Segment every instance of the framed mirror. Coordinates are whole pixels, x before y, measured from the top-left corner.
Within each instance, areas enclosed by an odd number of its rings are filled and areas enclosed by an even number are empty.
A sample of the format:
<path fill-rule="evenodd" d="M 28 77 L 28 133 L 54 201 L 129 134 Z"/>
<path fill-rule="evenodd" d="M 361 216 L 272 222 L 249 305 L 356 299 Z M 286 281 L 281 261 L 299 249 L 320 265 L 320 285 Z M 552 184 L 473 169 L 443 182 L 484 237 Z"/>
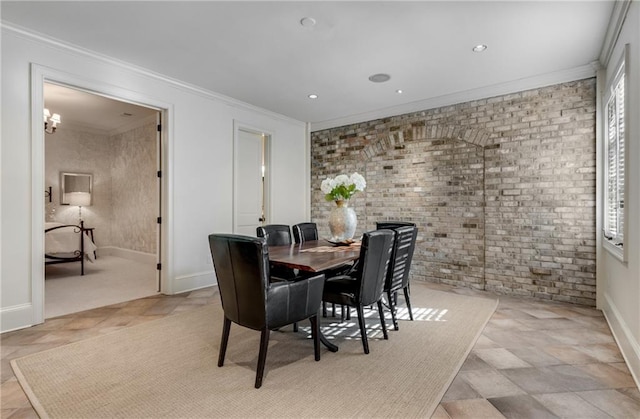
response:
<path fill-rule="evenodd" d="M 92 185 L 92 174 L 60 172 L 61 179 L 60 183 L 61 187 L 61 205 L 70 205 L 74 201 L 74 197 L 81 196 L 83 201 L 91 203 Z"/>

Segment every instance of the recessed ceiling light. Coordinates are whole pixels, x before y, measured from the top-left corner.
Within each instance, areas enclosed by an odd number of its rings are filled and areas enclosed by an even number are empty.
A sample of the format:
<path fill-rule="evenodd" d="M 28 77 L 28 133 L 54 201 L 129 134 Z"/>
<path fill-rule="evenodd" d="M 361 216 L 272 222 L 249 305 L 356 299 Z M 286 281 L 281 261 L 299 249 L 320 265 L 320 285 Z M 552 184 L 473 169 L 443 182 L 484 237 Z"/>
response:
<path fill-rule="evenodd" d="M 400 89 L 397 89 L 396 92 L 397 94 L 401 94 L 404 92 Z"/>
<path fill-rule="evenodd" d="M 377 74 L 371 75 L 368 79 L 372 82 L 377 83 L 381 83 L 390 80 L 390 75 L 383 73 L 379 73 Z"/>
<path fill-rule="evenodd" d="M 317 99 L 318 97 L 318 95 L 316 94 L 310 94 L 307 96 L 311 99 Z"/>
<path fill-rule="evenodd" d="M 477 44 L 479 45 L 474 46 L 472 50 L 475 52 L 482 52 L 486 50 L 487 49 L 487 45 L 481 44 Z"/>
<path fill-rule="evenodd" d="M 308 17 L 303 17 L 300 21 L 301 26 L 305 27 L 306 28 L 310 28 L 316 25 L 316 21 L 314 18 Z"/>

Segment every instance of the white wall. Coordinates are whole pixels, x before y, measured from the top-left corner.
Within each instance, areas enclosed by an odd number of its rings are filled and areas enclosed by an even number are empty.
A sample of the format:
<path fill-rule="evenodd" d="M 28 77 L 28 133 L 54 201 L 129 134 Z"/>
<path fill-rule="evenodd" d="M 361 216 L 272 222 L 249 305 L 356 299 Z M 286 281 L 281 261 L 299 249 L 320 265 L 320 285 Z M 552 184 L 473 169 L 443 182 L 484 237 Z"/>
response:
<path fill-rule="evenodd" d="M 213 232 L 231 232 L 232 226 L 233 120 L 269 131 L 272 135 L 272 221 L 292 224 L 307 219 L 309 204 L 308 179 L 309 173 L 307 132 L 305 124 L 211 93 L 201 91 L 115 61 L 33 37 L 8 27 L 3 27 L 2 36 L 1 183 L 2 195 L 1 246 L 0 311 L 2 331 L 25 327 L 42 320 L 42 284 L 31 280 L 43 274 L 40 252 L 33 253 L 41 241 L 39 233 L 44 220 L 44 154 L 38 150 L 38 137 L 33 144 L 32 131 L 37 134 L 41 120 L 31 122 L 35 106 L 43 100 L 36 84 L 32 92 L 31 73 L 62 82 L 73 80 L 76 85 L 142 104 L 169 109 L 164 123 L 165 135 L 164 200 L 163 286 L 166 293 L 175 293 L 213 284 L 215 280 L 206 237 Z"/>
<path fill-rule="evenodd" d="M 616 66 L 623 54 L 624 45 L 630 43 L 630 52 L 629 59 L 626 63 L 632 73 L 627 80 L 629 97 L 627 113 L 627 162 L 626 166 L 628 190 L 625 199 L 627 206 L 627 231 L 624 244 L 628 253 L 628 262 L 622 262 L 601 246 L 598 252 L 598 286 L 602 308 L 635 379 L 636 383 L 640 382 L 640 201 L 640 88 L 638 84 L 640 80 L 640 3 L 632 1 L 624 24 L 616 42 L 605 70 L 605 80 L 600 80 L 599 85 L 604 89 L 615 74 Z M 603 166 L 603 152 L 599 164 Z M 602 202 L 599 202 L 600 213 L 602 213 Z M 604 139 L 604 131 L 600 134 Z M 602 143 L 599 150 L 603 150 Z M 604 124 L 600 126 L 604 130 Z"/>

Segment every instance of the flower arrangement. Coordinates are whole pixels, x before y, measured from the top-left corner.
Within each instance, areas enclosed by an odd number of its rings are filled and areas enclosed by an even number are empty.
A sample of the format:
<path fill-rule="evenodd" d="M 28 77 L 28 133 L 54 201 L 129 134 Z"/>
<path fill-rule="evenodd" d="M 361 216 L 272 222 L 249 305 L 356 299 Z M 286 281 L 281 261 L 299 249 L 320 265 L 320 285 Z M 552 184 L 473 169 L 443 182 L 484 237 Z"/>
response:
<path fill-rule="evenodd" d="M 363 176 L 356 172 L 355 172 L 349 176 L 344 174 L 339 175 L 334 178 L 326 178 L 321 185 L 321 190 L 325 195 L 325 199 L 328 201 L 338 201 L 349 200 L 356 192 L 363 191 L 366 186 L 366 182 Z"/>

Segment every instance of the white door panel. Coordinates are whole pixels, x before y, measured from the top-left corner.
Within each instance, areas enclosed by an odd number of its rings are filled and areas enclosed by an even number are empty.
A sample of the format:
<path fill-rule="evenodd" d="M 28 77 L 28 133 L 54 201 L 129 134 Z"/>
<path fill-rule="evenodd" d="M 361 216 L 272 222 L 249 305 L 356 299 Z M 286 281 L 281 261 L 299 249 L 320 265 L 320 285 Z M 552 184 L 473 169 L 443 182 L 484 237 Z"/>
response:
<path fill-rule="evenodd" d="M 257 227 L 261 225 L 263 194 L 262 163 L 263 165 L 263 137 L 261 133 L 251 132 L 239 129 L 236 137 L 234 159 L 235 172 L 234 191 L 234 233 L 255 236 Z"/>

